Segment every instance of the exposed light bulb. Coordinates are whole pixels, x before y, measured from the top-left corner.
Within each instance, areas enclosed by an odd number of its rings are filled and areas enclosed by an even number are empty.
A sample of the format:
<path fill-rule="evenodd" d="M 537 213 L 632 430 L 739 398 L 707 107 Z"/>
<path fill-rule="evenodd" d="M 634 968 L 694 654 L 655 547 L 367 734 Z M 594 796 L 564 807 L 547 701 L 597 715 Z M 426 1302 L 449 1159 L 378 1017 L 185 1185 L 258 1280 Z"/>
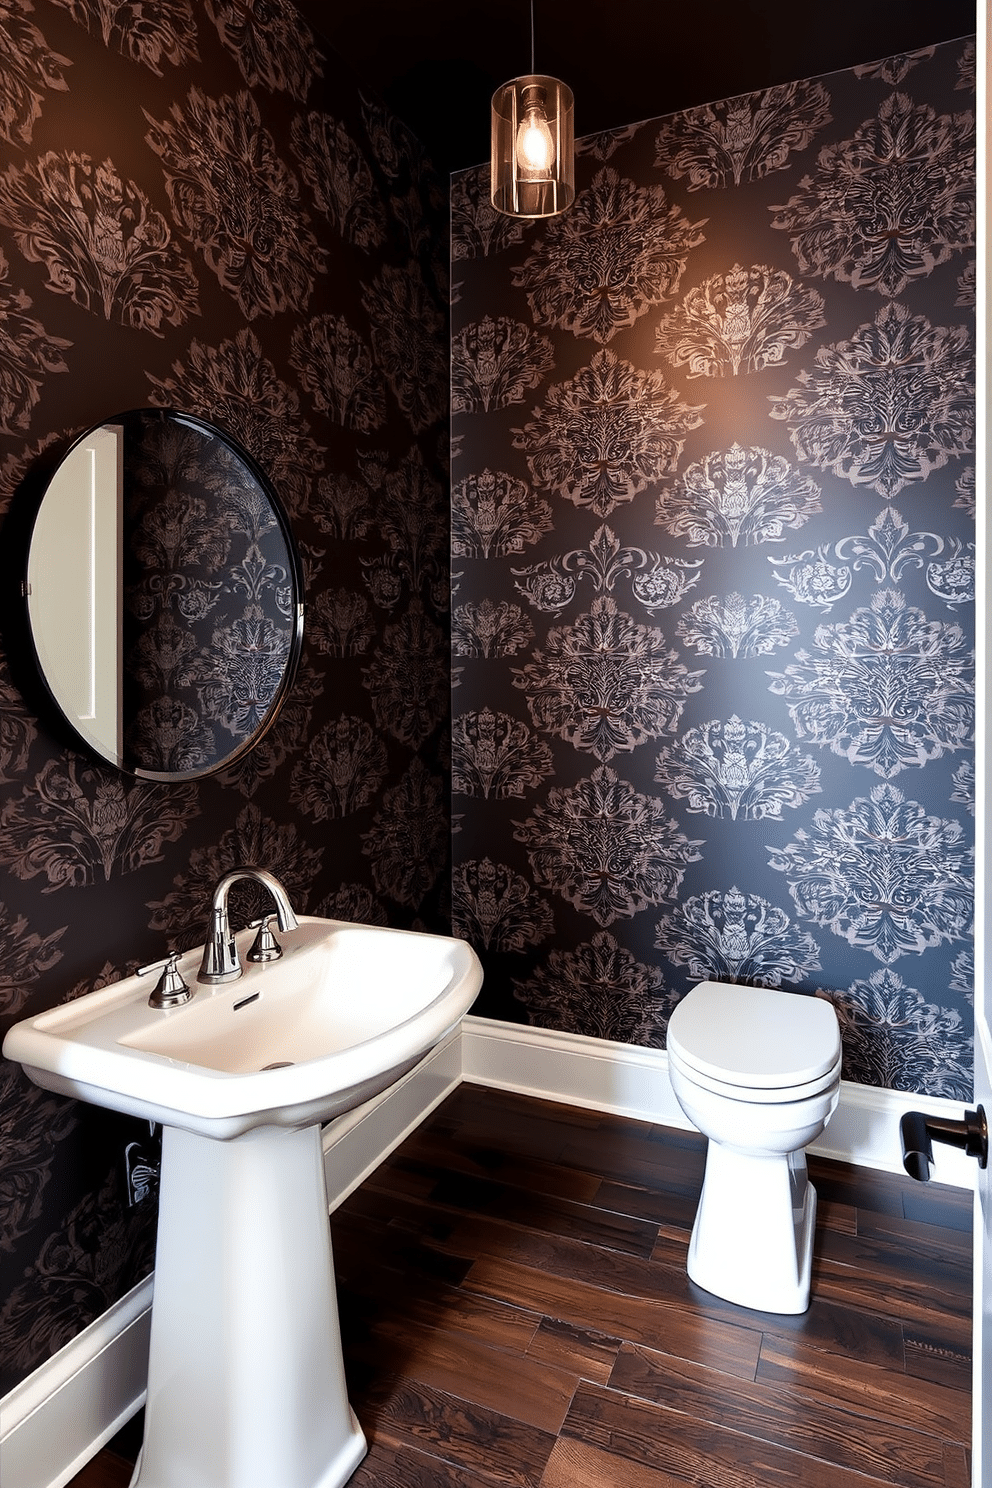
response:
<path fill-rule="evenodd" d="M 518 127 L 515 144 L 517 164 L 525 179 L 541 179 L 550 175 L 555 159 L 555 145 L 548 123 L 545 107 L 546 95 L 544 89 L 530 85 L 522 91 L 523 116 Z"/>

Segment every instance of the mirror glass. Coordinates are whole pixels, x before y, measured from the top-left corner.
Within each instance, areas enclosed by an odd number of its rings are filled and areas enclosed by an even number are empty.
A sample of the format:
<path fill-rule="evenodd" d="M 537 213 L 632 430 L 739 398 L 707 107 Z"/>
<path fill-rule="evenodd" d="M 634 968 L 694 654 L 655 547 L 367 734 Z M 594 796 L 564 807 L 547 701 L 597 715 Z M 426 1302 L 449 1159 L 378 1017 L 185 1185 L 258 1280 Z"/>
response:
<path fill-rule="evenodd" d="M 40 501 L 29 542 L 26 587 L 28 622 L 41 672 L 56 704 L 79 738 L 104 760 L 136 776 L 169 782 L 217 772 L 251 748 L 271 725 L 293 677 L 302 635 L 302 590 L 298 558 L 283 508 L 262 471 L 236 442 L 201 420 L 169 410 L 139 409 L 116 416 L 77 438 L 51 475 Z"/>

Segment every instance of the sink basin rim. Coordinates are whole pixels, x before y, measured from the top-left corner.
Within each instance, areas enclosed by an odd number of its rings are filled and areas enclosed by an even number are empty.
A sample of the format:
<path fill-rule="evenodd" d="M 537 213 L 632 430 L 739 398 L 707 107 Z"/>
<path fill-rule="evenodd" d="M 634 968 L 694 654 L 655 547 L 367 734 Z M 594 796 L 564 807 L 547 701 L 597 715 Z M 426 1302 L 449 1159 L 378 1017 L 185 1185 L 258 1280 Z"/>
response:
<path fill-rule="evenodd" d="M 120 1111 L 226 1139 L 259 1125 L 301 1126 L 328 1119 L 368 1099 L 398 1079 L 450 1033 L 474 1001 L 483 975 L 472 947 L 456 938 L 300 916 L 300 926 L 326 927 L 328 933 L 356 931 L 436 942 L 447 961 L 448 979 L 432 998 L 399 1022 L 355 1043 L 274 1069 L 224 1070 L 143 1048 L 129 1039 L 100 1037 L 101 1026 L 122 1021 L 121 1014 L 134 1008 L 134 1019 L 146 1026 L 182 1017 L 185 1008 L 148 1012 L 149 978 L 127 978 L 14 1025 L 4 1042 L 3 1054 L 21 1063 L 34 1082 L 55 1092 Z M 193 983 L 200 956 L 199 948 L 181 958 L 180 967 L 200 1000 L 232 1003 L 246 996 L 253 981 L 261 986 L 272 964 L 247 967 L 244 977 L 210 988 Z M 245 940 L 242 951 L 250 944 L 251 932 L 244 932 Z"/>

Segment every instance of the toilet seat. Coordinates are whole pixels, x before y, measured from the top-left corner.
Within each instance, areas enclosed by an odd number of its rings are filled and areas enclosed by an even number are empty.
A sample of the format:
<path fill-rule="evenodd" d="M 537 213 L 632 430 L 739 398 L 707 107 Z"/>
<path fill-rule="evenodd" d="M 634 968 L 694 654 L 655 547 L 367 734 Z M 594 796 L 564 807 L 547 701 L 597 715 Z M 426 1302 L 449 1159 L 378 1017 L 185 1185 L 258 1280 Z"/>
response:
<path fill-rule="evenodd" d="M 818 1095 L 838 1082 L 841 1074 L 842 1054 L 839 1053 L 833 1065 L 816 1079 L 801 1084 L 770 1087 L 751 1086 L 728 1080 L 718 1080 L 687 1064 L 670 1045 L 668 1050 L 670 1068 L 678 1071 L 684 1079 L 696 1086 L 726 1099 L 750 1104 L 767 1105 L 800 1102 Z"/>
<path fill-rule="evenodd" d="M 839 1077 L 842 1054 L 839 1027 L 833 1005 L 824 999 L 765 988 L 707 981 L 696 985 L 674 1009 L 669 1021 L 667 1041 L 670 1058 L 678 1062 L 686 1076 L 707 1089 L 734 1098 L 765 1102 L 801 1099 L 818 1093 Z"/>

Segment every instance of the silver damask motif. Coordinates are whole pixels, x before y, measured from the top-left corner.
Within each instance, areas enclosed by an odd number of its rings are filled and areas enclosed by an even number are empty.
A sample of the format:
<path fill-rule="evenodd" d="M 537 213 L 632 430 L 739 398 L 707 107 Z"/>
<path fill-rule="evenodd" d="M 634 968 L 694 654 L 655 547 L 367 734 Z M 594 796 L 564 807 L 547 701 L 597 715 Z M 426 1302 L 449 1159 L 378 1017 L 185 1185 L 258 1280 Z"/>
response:
<path fill-rule="evenodd" d="M 385 393 L 382 374 L 373 361 L 370 350 L 342 316 L 323 314 L 293 329 L 290 360 L 299 377 L 301 386 L 312 396 L 314 405 L 344 427 L 366 433 L 381 426 L 385 419 Z"/>
<path fill-rule="evenodd" d="M 955 489 L 958 493 L 954 502 L 955 507 L 963 508 L 970 518 L 974 520 L 976 513 L 976 499 L 975 488 L 976 476 L 975 467 L 971 465 L 964 468 L 955 483 Z"/>
<path fill-rule="evenodd" d="M 571 788 L 554 787 L 526 821 L 514 823 L 516 840 L 525 843 L 536 883 L 555 892 L 603 927 L 675 897 L 689 862 L 698 861 L 700 842 L 688 840 L 673 820 L 666 818 L 666 802 L 640 794 L 605 765 Z"/>
<path fill-rule="evenodd" d="M 536 788 L 554 772 L 553 756 L 548 745 L 534 737 L 530 729 L 522 722 L 505 713 L 486 708 L 461 715 L 453 721 L 452 754 L 452 788 L 455 793 L 490 799 L 520 798 L 529 790 Z"/>
<path fill-rule="evenodd" d="M 689 546 L 734 547 L 782 540 L 784 529 L 802 527 L 810 516 L 821 511 L 820 489 L 812 480 L 797 473 L 785 458 L 760 447 L 744 447 L 736 442 L 726 451 L 717 451 L 688 466 L 675 484 L 658 496 L 655 523 L 675 536 L 684 538 Z"/>
<path fill-rule="evenodd" d="M 249 86 L 263 85 L 272 90 L 284 91 L 300 102 L 304 100 L 314 77 L 323 75 L 316 37 L 295 5 L 288 0 L 268 0 L 265 5 L 245 4 L 243 0 L 204 0 L 207 13 L 216 26 L 222 43 L 233 53 Z"/>
<path fill-rule="evenodd" d="M 973 543 L 966 548 L 959 540 L 926 530 L 912 531 L 898 510 L 891 506 L 883 509 L 865 534 L 847 535 L 835 543 L 820 544 L 817 549 L 767 560 L 776 570 L 775 579 L 790 591 L 795 599 L 829 612 L 835 603 L 847 595 L 856 572 L 864 570 L 878 583 L 901 580 L 907 569 L 924 569 L 928 589 L 950 608 L 974 600 L 975 563 Z M 950 555 L 939 562 L 935 561 L 944 553 Z"/>
<path fill-rule="evenodd" d="M 198 59 L 196 18 L 191 0 L 167 0 L 150 8 L 143 0 L 53 0 L 56 4 L 69 11 L 73 20 L 124 56 L 147 67 L 157 76 L 162 76 L 162 61 L 182 69 Z"/>
<path fill-rule="evenodd" d="M 461 864 L 454 869 L 452 885 L 452 917 L 455 934 L 465 938 L 476 947 L 497 952 L 519 952 L 539 944 L 553 932 L 554 924 L 551 908 L 526 879 L 507 865 L 496 863 L 487 857 Z"/>
<path fill-rule="evenodd" d="M 714 275 L 689 291 L 680 303 L 659 325 L 656 335 L 656 350 L 691 378 L 739 376 L 783 363 L 786 353 L 802 347 L 814 331 L 825 324 L 822 297 L 812 288 L 802 285 L 783 270 L 758 263 L 747 269 L 736 262 L 729 271 Z"/>
<path fill-rule="evenodd" d="M 535 725 L 604 761 L 676 728 L 688 696 L 700 690 L 703 671 L 689 672 L 658 629 L 639 625 L 608 596 L 601 596 L 569 626 L 550 628 L 544 648 L 533 650 L 533 660 L 521 669 L 512 669 L 513 685 L 524 692 Z"/>
<path fill-rule="evenodd" d="M 522 552 L 525 546 L 534 544 L 553 529 L 552 511 L 549 503 L 534 494 L 527 483 L 504 472 L 486 469 L 454 484 L 451 495 L 452 513 L 452 552 L 455 556 L 489 558 Z"/>
<path fill-rule="evenodd" d="M 262 467 L 292 513 L 309 501 L 311 480 L 320 467 L 322 452 L 311 437 L 308 423 L 301 417 L 299 392 L 280 376 L 272 362 L 263 354 L 259 339 L 247 326 L 234 337 L 215 347 L 194 339 L 187 349 L 185 362 L 173 362 L 172 376 L 161 379 L 147 372 L 152 387 L 148 401 L 157 406 L 182 410 L 207 418 L 234 435 Z"/>
<path fill-rule="evenodd" d="M 190 784 L 163 786 L 131 779 L 98 765 L 87 768 L 72 758 L 50 758 L 30 786 L 18 796 L 9 796 L 0 812 L 0 862 L 23 881 L 41 875 L 48 880 L 44 893 L 91 884 L 132 872 L 163 858 L 165 845 L 179 839 L 191 819 L 199 813 L 196 788 Z"/>
<path fill-rule="evenodd" d="M 677 743 L 664 746 L 658 754 L 655 778 L 670 796 L 688 801 L 687 810 L 722 819 L 758 820 L 781 818 L 784 807 L 796 808 L 821 789 L 819 768 L 809 755 L 804 755 L 783 735 L 759 721 L 745 722 L 733 714 L 728 721 L 712 720 L 687 732 Z"/>
<path fill-rule="evenodd" d="M 431 773 L 420 757 L 415 757 L 399 783 L 383 792 L 370 830 L 362 835 L 362 852 L 370 859 L 372 876 L 378 892 L 401 904 L 418 906 L 437 881 L 446 863 L 450 843 L 443 780 Z"/>
<path fill-rule="evenodd" d="M 550 386 L 544 403 L 534 410 L 532 420 L 522 429 L 514 429 L 514 447 L 524 450 L 536 484 L 604 517 L 616 507 L 628 503 L 650 483 L 672 472 L 682 451 L 686 434 L 701 424 L 701 408 L 685 404 L 659 373 L 643 373 L 604 347 L 569 380 Z"/>
<path fill-rule="evenodd" d="M 365 157 L 342 123 L 323 113 L 312 111 L 293 120 L 291 138 L 303 177 L 312 191 L 316 204 L 345 240 L 367 250 L 382 246 L 386 237 L 386 210 Z"/>
<path fill-rule="evenodd" d="M 454 653 L 459 656 L 493 657 L 515 655 L 530 644 L 534 637 L 533 626 L 519 606 L 503 601 L 497 604 L 487 598 L 479 602 L 456 607 L 452 617 L 452 642 Z"/>
<path fill-rule="evenodd" d="M 11 1343 L 5 1350 L 5 1365 L 24 1374 L 55 1354 L 149 1273 L 154 1261 L 154 1231 L 141 1208 L 131 1209 L 122 1206 L 119 1175 L 112 1166 L 101 1181 L 70 1207 L 60 1209 L 56 1228 L 50 1229 L 4 1298 L 0 1312 L 0 1333 Z M 34 1109 L 35 1120 L 47 1118 L 54 1102 L 47 1101 Z"/>
<path fill-rule="evenodd" d="M 324 654 L 342 657 L 366 654 L 375 635 L 375 629 L 369 604 L 365 597 L 353 591 L 324 589 L 319 592 L 307 614 L 307 632 L 309 640 Z"/>
<path fill-rule="evenodd" d="M 912 315 L 907 307 L 893 302 L 879 309 L 873 322 L 861 324 L 850 339 L 818 348 L 813 370 L 799 372 L 798 385 L 783 396 L 771 396 L 771 417 L 785 420 L 799 459 L 861 486 L 870 486 L 889 500 L 908 484 L 922 481 L 952 458 L 973 452 L 975 420 L 972 344 L 967 327 L 933 327 L 924 316 Z"/>
<path fill-rule="evenodd" d="M 489 256 L 523 240 L 525 228 L 530 228 L 532 224 L 497 211 L 490 203 L 490 174 L 488 165 L 451 177 L 451 256 L 454 261 Z"/>
<path fill-rule="evenodd" d="M 447 565 L 440 562 L 438 555 L 443 550 L 448 537 L 449 520 L 442 507 L 440 483 L 428 468 L 418 445 L 413 445 L 399 464 L 399 468 L 386 470 L 378 487 L 375 515 L 379 535 L 388 545 L 388 552 L 373 559 L 362 559 L 363 576 L 376 603 L 391 609 L 404 593 L 417 600 L 425 600 L 438 611 L 445 612 L 449 602 Z"/>
<path fill-rule="evenodd" d="M 973 850 L 961 822 L 929 815 L 918 801 L 909 800 L 893 784 L 876 785 L 869 798 L 858 797 L 849 807 L 817 810 L 810 831 L 800 830 L 786 847 L 769 849 L 770 867 L 785 873 L 798 913 L 890 966 L 901 957 L 970 937 L 973 911 Z"/>
<path fill-rule="evenodd" d="M 569 211 L 548 219 L 523 265 L 513 270 L 513 283 L 525 289 L 535 321 L 606 343 L 619 331 L 676 294 L 690 251 L 703 242 L 702 222 L 690 223 L 678 206 L 670 204 L 661 185 L 639 186 L 607 167 L 600 170 L 587 188 L 579 191 Z"/>
<path fill-rule="evenodd" d="M 973 1098 L 973 1042 L 958 1011 L 927 1001 L 918 989 L 906 985 L 899 975 L 887 967 L 875 971 L 866 979 L 856 980 L 843 991 L 818 992 L 833 1004 L 840 1024 L 843 1049 L 843 1077 L 858 1083 L 909 1092 L 921 1091 L 952 1100 L 970 1102 Z"/>
<path fill-rule="evenodd" d="M 769 654 L 788 644 L 790 637 L 799 633 L 795 618 L 775 599 L 758 593 L 747 600 L 739 591 L 723 596 L 711 595 L 696 601 L 687 611 L 676 627 L 676 634 L 703 656 L 743 658 Z"/>
<path fill-rule="evenodd" d="M 22 916 L 11 917 L 5 905 L 0 904 L 0 1018 L 14 1018 L 32 995 L 34 983 L 63 958 L 63 953 L 58 944 L 68 927 L 64 926 L 46 935 L 30 930 L 26 919 Z"/>
<path fill-rule="evenodd" d="M 34 127 L 40 117 L 47 90 L 66 92 L 65 69 L 71 65 L 70 59 L 50 50 L 43 33 L 27 18 L 26 7 L 9 1 L 0 8 L 0 138 L 24 148 L 31 144 Z"/>
<path fill-rule="evenodd" d="M 350 716 L 342 716 L 323 727 L 310 742 L 306 753 L 295 765 L 292 777 L 292 798 L 302 811 L 318 822 L 345 817 L 354 813 L 376 798 L 387 775 L 387 751 L 382 739 L 365 720 Z"/>
<path fill-rule="evenodd" d="M 30 1232 L 43 1214 L 43 1199 L 59 1154 L 59 1146 L 79 1125 L 80 1104 L 51 1094 L 30 1082 L 21 1067 L 8 1059 L 0 1062 L 0 1134 L 5 1160 L 0 1175 L 0 1208 L 3 1214 L 3 1250 L 12 1251 L 20 1238 Z M 5 1011 L 12 1016 L 18 1008 L 8 1006 Z M 5 1334 L 6 1338 L 12 1342 L 13 1334 Z"/>
<path fill-rule="evenodd" d="M 336 473 L 318 478 L 314 492 L 306 503 L 306 510 L 320 531 L 343 542 L 367 536 L 372 522 L 372 510 L 371 493 L 364 481 L 354 479 L 347 475 Z"/>
<path fill-rule="evenodd" d="M 851 70 L 857 78 L 876 79 L 890 86 L 897 86 L 919 62 L 933 58 L 936 48 L 933 46 L 902 53 L 898 53 L 869 64 L 856 65 Z"/>
<path fill-rule="evenodd" d="M 316 275 L 326 269 L 326 252 L 318 244 L 301 201 L 298 180 L 278 153 L 270 132 L 262 126 L 259 106 L 248 91 L 215 100 L 194 85 L 189 91 L 185 106 L 173 104 L 167 119 L 159 121 L 144 111 L 150 128 L 145 140 L 162 161 L 166 187 L 176 223 L 201 254 L 223 289 L 233 296 L 246 319 L 305 308 L 313 290 Z"/>
<path fill-rule="evenodd" d="M 436 422 L 446 410 L 448 398 L 448 359 L 441 349 L 439 338 L 444 327 L 442 314 L 426 287 L 419 266 L 400 268 L 384 264 L 375 282 L 362 289 L 362 302 L 370 321 L 373 351 L 414 434 L 422 432 Z"/>
<path fill-rule="evenodd" d="M 817 132 L 831 120 L 829 95 L 821 82 L 804 80 L 671 114 L 657 136 L 655 165 L 676 179 L 685 179 L 689 190 L 711 189 L 758 180 L 789 165 L 791 155 L 806 149 Z"/>
<path fill-rule="evenodd" d="M 587 155 L 601 161 L 607 160 L 620 148 L 635 138 L 638 132 L 645 126 L 642 121 L 622 127 L 611 128 L 586 135 L 575 141 L 575 151 L 576 157 Z"/>
<path fill-rule="evenodd" d="M 0 221 L 12 230 L 14 240 L 28 261 L 43 264 L 47 272 L 46 289 L 65 296 L 103 318 L 162 337 L 164 325 L 180 326 L 190 315 L 199 313 L 198 282 L 189 262 L 175 242 L 168 222 L 135 182 L 122 179 L 109 159 L 98 165 L 84 153 L 50 151 L 20 169 L 12 163 L 0 178 Z"/>
<path fill-rule="evenodd" d="M 597 593 L 612 592 L 621 579 L 630 578 L 632 595 L 650 612 L 679 604 L 688 592 L 700 582 L 703 560 L 669 559 L 640 548 L 623 546 L 611 528 L 604 524 L 594 534 L 588 548 L 575 549 L 528 568 L 511 570 L 515 578 L 515 586 L 535 609 L 553 615 L 560 614 L 574 599 L 580 580 L 588 579 Z"/>
<path fill-rule="evenodd" d="M 976 810 L 976 775 L 974 757 L 965 760 L 957 767 L 952 776 L 952 790 L 949 798 L 953 803 L 963 805 L 973 817 Z"/>
<path fill-rule="evenodd" d="M 610 1041 L 663 1048 L 668 1019 L 677 999 L 667 990 L 660 970 L 640 962 L 607 931 L 601 931 L 572 950 L 554 949 L 530 977 L 513 981 L 514 995 L 528 1010 L 529 1021 L 539 1026 Z"/>
<path fill-rule="evenodd" d="M 448 701 L 447 655 L 442 649 L 443 633 L 421 605 L 415 603 L 395 624 L 386 627 L 369 667 L 363 670 L 364 685 L 370 693 L 377 725 L 410 748 L 419 748 L 446 716 Z"/>
<path fill-rule="evenodd" d="M 815 654 L 802 649 L 784 673 L 770 672 L 770 691 L 786 699 L 798 737 L 825 746 L 855 765 L 865 765 L 888 780 L 907 768 L 923 766 L 946 752 L 966 748 L 973 738 L 975 707 L 973 654 L 963 631 L 957 624 L 930 621 L 921 609 L 907 605 L 901 592 L 887 588 L 876 593 L 869 607 L 856 610 L 847 623 L 819 626 L 814 636 Z"/>
<path fill-rule="evenodd" d="M 725 893 L 713 890 L 686 899 L 658 923 L 655 944 L 676 966 L 685 966 L 694 981 L 711 979 L 775 987 L 798 984 L 820 966 L 819 949 L 813 937 L 792 924 L 786 912 L 758 895 L 745 893 L 734 886 Z"/>
<path fill-rule="evenodd" d="M 783 206 L 772 207 L 772 226 L 788 232 L 801 272 L 848 282 L 856 289 L 872 289 L 892 299 L 905 292 L 908 285 L 975 242 L 974 114 L 938 115 L 930 105 L 916 105 L 908 95 L 896 92 L 882 102 L 876 115 L 863 123 L 851 138 L 822 148 L 813 174 L 804 178 L 797 193 Z"/>
<path fill-rule="evenodd" d="M 31 746 L 38 734 L 35 721 L 20 693 L 10 682 L 6 662 L 0 658 L 0 784 L 13 783 L 26 773 Z"/>
<path fill-rule="evenodd" d="M 527 390 L 536 387 L 554 366 L 554 353 L 551 341 L 527 325 L 504 316 L 484 316 L 481 321 L 468 324 L 451 339 L 451 405 L 453 413 L 482 411 L 487 412 L 523 401 Z"/>

